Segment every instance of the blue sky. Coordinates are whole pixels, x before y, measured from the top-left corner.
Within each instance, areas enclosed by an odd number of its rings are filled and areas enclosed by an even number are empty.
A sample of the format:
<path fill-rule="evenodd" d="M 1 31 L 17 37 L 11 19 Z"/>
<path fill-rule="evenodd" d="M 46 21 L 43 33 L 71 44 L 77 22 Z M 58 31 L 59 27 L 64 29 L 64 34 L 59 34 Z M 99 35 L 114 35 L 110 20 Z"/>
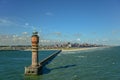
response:
<path fill-rule="evenodd" d="M 31 36 L 32 31 L 35 29 L 38 31 L 41 37 L 41 41 L 42 39 L 46 40 L 50 40 L 67 41 L 85 43 L 83 42 L 92 43 L 104 44 L 115 45 L 120 45 L 120 0 L 0 0 L 0 39 L 2 42 L 0 44 L 4 44 L 4 38 L 9 41 L 9 43 L 6 44 L 11 44 L 10 41 L 9 40 L 12 38 L 23 38 L 23 36 Z M 12 37 L 8 39 L 7 39 L 8 37 Z M 15 36 L 19 36 L 20 37 L 15 37 Z"/>

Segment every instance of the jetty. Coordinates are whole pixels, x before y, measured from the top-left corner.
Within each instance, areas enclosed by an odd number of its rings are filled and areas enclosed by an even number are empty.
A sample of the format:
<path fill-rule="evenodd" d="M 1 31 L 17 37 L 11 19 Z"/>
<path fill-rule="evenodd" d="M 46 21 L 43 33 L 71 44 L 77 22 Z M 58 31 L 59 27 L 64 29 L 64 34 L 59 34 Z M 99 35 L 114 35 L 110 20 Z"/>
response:
<path fill-rule="evenodd" d="M 58 50 L 56 51 L 52 54 L 46 58 L 42 60 L 39 64 L 44 66 L 49 63 L 52 59 L 56 57 L 62 50 Z"/>
<path fill-rule="evenodd" d="M 47 64 L 55 57 L 63 50 L 58 50 L 53 53 L 52 54 L 41 61 L 39 63 L 38 53 L 38 49 L 39 39 L 38 32 L 33 32 L 33 34 L 31 38 L 32 46 L 32 64 L 30 66 L 26 67 L 25 68 L 25 75 L 38 75 L 42 74 L 42 68 Z"/>

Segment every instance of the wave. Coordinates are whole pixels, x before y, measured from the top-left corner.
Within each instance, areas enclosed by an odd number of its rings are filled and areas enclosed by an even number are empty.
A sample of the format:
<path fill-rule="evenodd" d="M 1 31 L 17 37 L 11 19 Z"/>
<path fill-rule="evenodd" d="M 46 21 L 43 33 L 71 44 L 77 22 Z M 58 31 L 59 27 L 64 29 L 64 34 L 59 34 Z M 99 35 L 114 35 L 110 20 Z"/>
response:
<path fill-rule="evenodd" d="M 65 51 L 67 52 L 63 52 L 60 54 L 76 54 L 76 51 Z"/>
<path fill-rule="evenodd" d="M 75 57 L 84 58 L 88 56 L 86 56 L 77 56 Z"/>

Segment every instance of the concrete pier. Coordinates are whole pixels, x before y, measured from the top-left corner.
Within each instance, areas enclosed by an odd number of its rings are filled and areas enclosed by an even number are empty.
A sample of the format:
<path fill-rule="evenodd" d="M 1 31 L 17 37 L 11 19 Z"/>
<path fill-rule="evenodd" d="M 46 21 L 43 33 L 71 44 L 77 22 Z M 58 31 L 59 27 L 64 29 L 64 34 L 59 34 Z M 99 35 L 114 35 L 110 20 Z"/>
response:
<path fill-rule="evenodd" d="M 45 66 L 48 62 L 58 55 L 62 50 L 58 50 L 52 54 L 40 62 L 39 65 Z"/>
<path fill-rule="evenodd" d="M 38 63 L 38 66 L 34 67 L 33 66 L 25 67 L 25 75 L 41 75 L 42 73 L 42 68 L 47 64 L 55 57 L 63 50 L 57 50 L 57 51 L 53 53 L 49 56 L 44 59 Z"/>

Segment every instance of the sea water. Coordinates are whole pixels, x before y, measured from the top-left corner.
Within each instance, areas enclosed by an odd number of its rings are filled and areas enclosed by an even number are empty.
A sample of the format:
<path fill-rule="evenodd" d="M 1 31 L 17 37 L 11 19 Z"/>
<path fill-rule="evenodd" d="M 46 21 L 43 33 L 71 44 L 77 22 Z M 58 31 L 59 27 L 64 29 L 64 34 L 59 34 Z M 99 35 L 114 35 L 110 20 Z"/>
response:
<path fill-rule="evenodd" d="M 120 47 L 110 47 L 108 48 L 100 48 L 88 50 L 82 51 L 62 52 L 56 57 L 47 65 L 43 68 L 43 75 L 35 76 L 24 76 L 24 68 L 25 66 L 29 66 L 31 63 L 31 52 L 29 51 L 0 51 L 0 80 L 120 80 Z M 46 57 L 53 53 L 55 51 L 40 51 L 39 54 L 39 60 L 43 60 Z"/>

